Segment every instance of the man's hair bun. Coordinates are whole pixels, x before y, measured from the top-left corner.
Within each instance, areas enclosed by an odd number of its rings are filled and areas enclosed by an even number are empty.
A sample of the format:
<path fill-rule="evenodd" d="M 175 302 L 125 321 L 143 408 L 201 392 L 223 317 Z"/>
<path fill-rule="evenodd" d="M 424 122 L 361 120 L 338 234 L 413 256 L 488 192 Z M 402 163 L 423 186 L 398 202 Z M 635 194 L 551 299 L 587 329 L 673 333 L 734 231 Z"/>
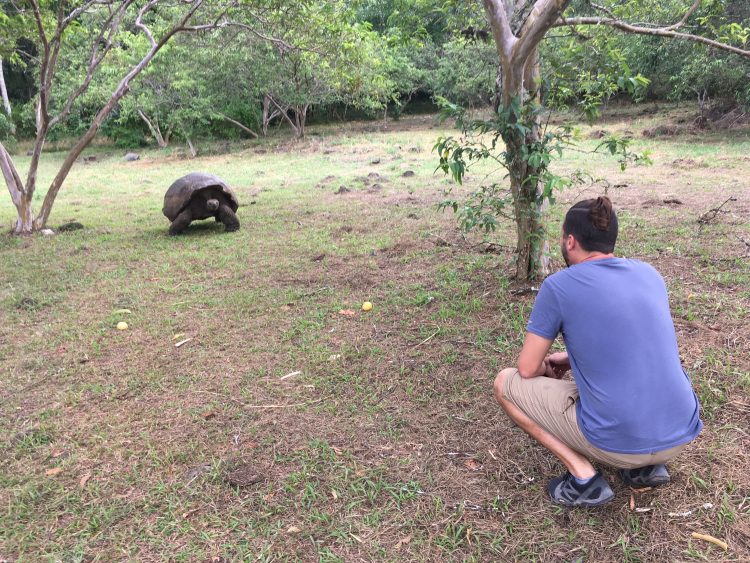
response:
<path fill-rule="evenodd" d="M 612 204 L 610 199 L 606 196 L 599 196 L 592 203 L 589 209 L 589 216 L 592 223 L 597 230 L 603 231 L 607 231 L 609 227 L 612 215 Z"/>

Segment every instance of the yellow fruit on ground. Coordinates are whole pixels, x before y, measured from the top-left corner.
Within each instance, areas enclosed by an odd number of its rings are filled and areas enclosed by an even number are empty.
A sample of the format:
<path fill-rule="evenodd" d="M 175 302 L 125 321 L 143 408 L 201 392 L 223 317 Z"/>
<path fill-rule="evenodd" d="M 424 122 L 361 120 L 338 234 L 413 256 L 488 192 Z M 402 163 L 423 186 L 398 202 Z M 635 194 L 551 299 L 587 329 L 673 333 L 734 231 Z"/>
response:
<path fill-rule="evenodd" d="M 121 321 L 117 323 L 116 328 L 119 330 L 124 330 L 128 329 L 128 325 L 126 322 L 122 321 Z"/>
<path fill-rule="evenodd" d="M 362 308 L 363 311 L 368 311 L 372 310 L 373 306 L 371 302 L 367 301 L 363 303 Z"/>

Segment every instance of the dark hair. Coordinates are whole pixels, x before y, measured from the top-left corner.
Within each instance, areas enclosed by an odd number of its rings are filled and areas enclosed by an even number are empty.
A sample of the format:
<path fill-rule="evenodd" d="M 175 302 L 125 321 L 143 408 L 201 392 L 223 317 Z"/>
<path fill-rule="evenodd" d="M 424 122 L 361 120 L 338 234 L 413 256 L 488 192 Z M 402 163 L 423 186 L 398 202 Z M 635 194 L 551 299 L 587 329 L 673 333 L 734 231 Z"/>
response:
<path fill-rule="evenodd" d="M 596 251 L 606 253 L 613 253 L 618 233 L 618 224 L 617 217 L 610 200 L 607 196 L 601 196 L 594 199 L 589 199 L 577 203 L 568 210 L 563 225 L 564 236 L 573 235 L 583 249 L 587 251 Z"/>

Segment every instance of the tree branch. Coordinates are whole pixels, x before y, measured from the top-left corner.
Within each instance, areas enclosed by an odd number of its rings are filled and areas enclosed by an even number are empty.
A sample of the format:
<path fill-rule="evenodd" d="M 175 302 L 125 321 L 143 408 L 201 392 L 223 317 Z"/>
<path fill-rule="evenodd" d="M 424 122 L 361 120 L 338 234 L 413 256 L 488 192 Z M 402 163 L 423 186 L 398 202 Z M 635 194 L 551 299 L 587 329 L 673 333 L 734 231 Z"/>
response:
<path fill-rule="evenodd" d="M 522 64 L 529 56 L 539 44 L 548 30 L 552 28 L 567 6 L 570 0 L 538 0 L 525 24 L 518 41 L 514 47 L 512 56 Z"/>
<path fill-rule="evenodd" d="M 673 31 L 678 29 L 683 26 L 690 17 L 697 9 L 701 3 L 702 0 L 695 0 L 693 4 L 686 13 L 680 21 L 670 26 L 663 28 L 667 31 Z"/>
<path fill-rule="evenodd" d="M 702 43 L 718 49 L 726 51 L 746 57 L 750 57 L 750 50 L 746 50 L 711 39 L 697 35 L 673 31 L 670 29 L 674 26 L 663 28 L 649 28 L 633 25 L 616 19 L 595 17 L 579 17 L 575 18 L 560 19 L 555 22 L 554 27 L 586 25 L 606 25 L 630 33 L 640 34 L 680 39 Z M 677 25 L 682 25 L 679 21 Z"/>
<path fill-rule="evenodd" d="M 68 116 L 75 100 L 87 91 L 95 72 L 113 46 L 113 38 L 117 31 L 124 15 L 128 8 L 133 4 L 134 0 L 126 0 L 121 2 L 119 7 L 116 11 L 112 11 L 103 24 L 93 44 L 85 78 L 79 87 L 73 92 L 69 96 L 59 114 L 51 119 L 49 125 L 50 129 L 63 120 Z M 99 52 L 100 42 L 104 37 L 106 33 L 106 42 L 100 54 Z M 91 5 L 95 2 L 89 2 L 87 6 Z"/>
<path fill-rule="evenodd" d="M 219 116 L 252 136 L 257 139 L 259 135 L 253 131 L 249 128 L 240 122 L 233 119 L 225 115 L 226 114 L 218 113 Z"/>
<path fill-rule="evenodd" d="M 491 26 L 501 61 L 509 61 L 511 57 L 511 52 L 517 40 L 512 32 L 502 0 L 483 0 L 485 10 L 491 21 Z"/>

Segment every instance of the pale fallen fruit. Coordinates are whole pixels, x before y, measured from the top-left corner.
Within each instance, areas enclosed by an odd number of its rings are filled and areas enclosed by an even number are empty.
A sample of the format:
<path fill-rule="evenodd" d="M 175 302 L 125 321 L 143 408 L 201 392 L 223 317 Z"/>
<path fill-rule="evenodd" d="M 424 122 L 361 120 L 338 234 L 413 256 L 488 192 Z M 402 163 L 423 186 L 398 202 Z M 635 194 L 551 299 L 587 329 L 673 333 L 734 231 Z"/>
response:
<path fill-rule="evenodd" d="M 373 305 L 371 302 L 367 301 L 363 303 L 362 308 L 363 311 L 368 311 L 372 310 L 373 306 Z"/>
<path fill-rule="evenodd" d="M 126 330 L 128 329 L 128 325 L 126 322 L 122 321 L 119 321 L 116 326 L 117 330 L 122 330 L 120 331 Z"/>

